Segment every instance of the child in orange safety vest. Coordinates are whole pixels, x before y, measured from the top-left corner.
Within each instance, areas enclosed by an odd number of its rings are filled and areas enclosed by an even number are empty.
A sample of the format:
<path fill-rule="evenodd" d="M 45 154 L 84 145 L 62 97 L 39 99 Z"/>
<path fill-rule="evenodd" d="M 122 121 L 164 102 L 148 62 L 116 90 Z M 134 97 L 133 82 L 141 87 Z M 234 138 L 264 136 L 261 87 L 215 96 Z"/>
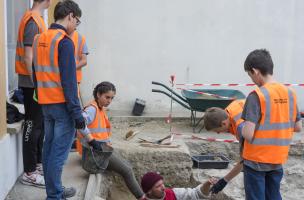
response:
<path fill-rule="evenodd" d="M 83 115 L 86 121 L 87 127 L 79 132 L 80 138 L 87 140 L 88 144 L 92 147 L 97 150 L 101 150 L 101 142 L 106 143 L 106 145 L 112 146 L 110 136 L 111 138 L 111 125 L 109 120 L 105 111 L 105 107 L 109 106 L 113 99 L 116 93 L 116 88 L 112 83 L 108 82 L 101 82 L 95 87 L 93 92 L 94 100 L 87 106 L 84 109 Z M 134 175 L 133 169 L 120 157 L 116 155 L 116 152 L 113 152 L 109 159 L 108 165 L 106 170 L 111 170 L 116 172 L 122 176 L 127 186 L 133 195 L 138 199 L 144 199 L 144 194 L 137 181 Z M 78 139 L 76 146 L 77 151 L 81 154 L 82 152 L 82 148 L 81 144 Z"/>
<path fill-rule="evenodd" d="M 240 145 L 240 151 L 242 151 L 243 141 L 241 134 L 241 128 L 242 130 L 244 120 L 241 117 L 244 108 L 245 100 L 235 100 L 231 103 L 224 109 L 216 107 L 212 107 L 207 109 L 204 115 L 204 126 L 206 130 L 218 133 L 229 133 L 235 136 L 238 141 L 239 139 Z M 242 160 L 237 163 L 234 167 L 227 175 L 220 179 L 218 181 L 211 189 L 211 192 L 216 194 L 217 193 L 224 189 L 228 182 L 232 180 L 236 176 L 240 173 L 243 167 Z"/>
<path fill-rule="evenodd" d="M 243 161 L 244 183 L 245 192 L 246 196 L 246 200 L 259 200 L 263 199 L 270 200 L 281 200 L 280 187 L 283 174 L 283 169 L 282 165 L 288 160 L 289 148 L 294 132 L 300 132 L 302 127 L 301 118 L 298 111 L 296 93 L 290 88 L 278 82 L 274 79 L 273 72 L 274 67 L 270 53 L 265 49 L 258 49 L 251 52 L 247 57 L 244 63 L 244 70 L 258 87 L 248 95 L 243 111 L 242 116 L 244 123 L 241 133 L 244 138 L 244 146 L 242 154 Z"/>

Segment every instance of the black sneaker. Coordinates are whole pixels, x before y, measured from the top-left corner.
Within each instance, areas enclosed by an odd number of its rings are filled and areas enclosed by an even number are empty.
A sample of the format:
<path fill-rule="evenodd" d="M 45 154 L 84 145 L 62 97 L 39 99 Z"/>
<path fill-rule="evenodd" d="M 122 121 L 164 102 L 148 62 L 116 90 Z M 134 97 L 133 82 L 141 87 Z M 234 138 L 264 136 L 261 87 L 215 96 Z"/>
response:
<path fill-rule="evenodd" d="M 63 187 L 63 190 L 62 199 L 72 198 L 71 197 L 75 196 L 76 192 L 76 189 L 73 187 L 71 187 L 67 188 Z"/>

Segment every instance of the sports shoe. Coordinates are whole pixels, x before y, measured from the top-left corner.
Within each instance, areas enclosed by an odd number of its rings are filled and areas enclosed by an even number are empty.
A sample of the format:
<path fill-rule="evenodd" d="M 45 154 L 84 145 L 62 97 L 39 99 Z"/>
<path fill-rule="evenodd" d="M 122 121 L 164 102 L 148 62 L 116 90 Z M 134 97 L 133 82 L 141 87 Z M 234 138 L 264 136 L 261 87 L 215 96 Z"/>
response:
<path fill-rule="evenodd" d="M 42 163 L 38 163 L 36 166 L 36 171 L 42 176 L 44 176 L 43 168 Z"/>
<path fill-rule="evenodd" d="M 63 187 L 63 190 L 62 199 L 72 198 L 71 197 L 75 196 L 76 192 L 76 189 L 73 187 L 71 187 L 67 188 Z"/>
<path fill-rule="evenodd" d="M 41 188 L 45 188 L 45 184 L 44 177 L 39 174 L 40 173 L 36 171 L 31 173 L 26 173 L 24 172 L 21 178 L 21 183 L 26 184 L 24 185 L 29 185 Z"/>

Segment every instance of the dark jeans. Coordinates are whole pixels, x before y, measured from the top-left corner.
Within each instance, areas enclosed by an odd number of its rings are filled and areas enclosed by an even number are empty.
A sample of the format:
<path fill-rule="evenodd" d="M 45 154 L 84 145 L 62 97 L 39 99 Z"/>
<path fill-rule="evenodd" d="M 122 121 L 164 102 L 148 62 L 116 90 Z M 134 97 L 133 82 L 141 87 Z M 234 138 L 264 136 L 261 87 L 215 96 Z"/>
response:
<path fill-rule="evenodd" d="M 75 134 L 75 124 L 74 120 L 70 117 L 65 103 L 60 104 L 54 104 L 42 105 L 42 107 L 44 118 L 45 134 L 45 138 L 43 146 L 43 164 L 45 184 L 46 186 L 47 200 L 58 200 L 62 198 L 63 189 L 62 186 L 61 178 L 63 166 L 68 156 Z"/>
<path fill-rule="evenodd" d="M 283 175 L 283 169 L 274 170 L 265 172 L 261 171 L 257 171 L 245 165 L 244 165 L 243 169 L 244 173 L 244 184 L 245 188 L 246 200 L 281 200 L 282 198 L 280 192 L 280 183 L 282 179 Z"/>
<path fill-rule="evenodd" d="M 42 159 L 42 149 L 44 133 L 43 126 L 43 117 L 41 107 L 37 102 L 33 100 L 34 88 L 27 88 L 21 87 L 24 95 L 24 100 L 25 118 L 23 130 L 23 156 L 24 172 L 32 172 L 36 170 L 36 164 L 41 163 Z"/>
<path fill-rule="evenodd" d="M 126 185 L 131 192 L 137 199 L 141 198 L 144 194 L 139 185 L 135 177 L 132 167 L 122 158 L 114 152 L 113 153 L 109 159 L 109 163 L 107 169 L 107 170 L 111 170 L 115 172 L 116 172 L 122 176 L 126 184 Z"/>

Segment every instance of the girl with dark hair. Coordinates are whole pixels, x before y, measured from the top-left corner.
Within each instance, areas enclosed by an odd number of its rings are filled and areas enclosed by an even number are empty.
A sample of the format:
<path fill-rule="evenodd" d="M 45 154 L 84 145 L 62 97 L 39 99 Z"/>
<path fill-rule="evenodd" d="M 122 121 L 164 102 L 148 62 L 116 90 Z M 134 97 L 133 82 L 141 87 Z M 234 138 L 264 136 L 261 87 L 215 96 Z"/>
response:
<path fill-rule="evenodd" d="M 116 93 L 116 88 L 112 83 L 108 82 L 100 82 L 94 89 L 93 93 L 94 99 L 89 105 L 84 108 L 84 112 L 83 114 L 87 124 L 87 126 L 84 130 L 80 130 L 81 135 L 84 136 L 88 143 L 93 149 L 97 150 L 101 150 L 101 142 L 109 146 L 112 146 L 110 138 L 111 134 L 111 126 L 104 108 L 110 105 Z M 127 186 L 134 196 L 138 199 L 144 199 L 144 194 L 139 185 L 134 175 L 133 170 L 127 163 L 127 162 L 120 157 L 114 152 L 113 152 L 109 159 L 108 165 L 105 170 L 112 170 L 120 174 L 123 178 Z M 77 151 L 82 155 L 82 147 L 78 139 L 76 145 Z"/>

